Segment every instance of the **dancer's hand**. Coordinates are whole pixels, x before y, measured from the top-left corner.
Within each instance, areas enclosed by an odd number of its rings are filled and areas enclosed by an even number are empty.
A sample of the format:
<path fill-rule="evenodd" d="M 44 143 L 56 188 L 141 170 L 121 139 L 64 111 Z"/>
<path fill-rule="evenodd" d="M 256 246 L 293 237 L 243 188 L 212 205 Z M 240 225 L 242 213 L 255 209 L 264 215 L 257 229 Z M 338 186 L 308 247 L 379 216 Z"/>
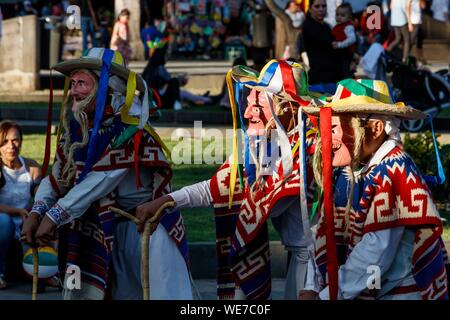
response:
<path fill-rule="evenodd" d="M 174 201 L 171 196 L 165 195 L 152 201 L 147 202 L 140 205 L 136 209 L 136 216 L 139 220 L 139 223 L 137 224 L 138 232 L 141 233 L 144 231 L 145 224 L 147 220 L 153 217 L 157 212 L 160 207 L 167 202 Z M 155 230 L 159 222 L 159 218 L 152 226 L 151 233 Z"/>
<path fill-rule="evenodd" d="M 36 232 L 36 239 L 37 243 L 41 246 L 49 245 L 52 241 L 56 240 L 56 224 L 46 215 L 45 215 L 41 222 L 37 231 Z"/>
<path fill-rule="evenodd" d="M 318 300 L 318 293 L 314 291 L 310 290 L 301 290 L 299 293 L 298 299 L 301 300 Z"/>
<path fill-rule="evenodd" d="M 40 216 L 36 213 L 31 212 L 24 220 L 24 221 L 21 234 L 21 240 L 30 245 L 34 243 L 34 236 L 39 226 L 39 224 Z"/>

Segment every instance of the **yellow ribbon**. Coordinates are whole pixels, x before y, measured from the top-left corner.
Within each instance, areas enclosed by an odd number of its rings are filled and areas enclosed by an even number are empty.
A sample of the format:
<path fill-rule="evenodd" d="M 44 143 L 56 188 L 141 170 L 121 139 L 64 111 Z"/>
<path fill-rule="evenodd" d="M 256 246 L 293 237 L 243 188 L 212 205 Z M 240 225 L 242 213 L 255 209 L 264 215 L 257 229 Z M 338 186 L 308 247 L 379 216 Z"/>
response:
<path fill-rule="evenodd" d="M 237 124 L 236 105 L 235 105 L 233 88 L 232 79 L 232 70 L 228 70 L 226 77 L 227 87 L 229 92 L 229 96 L 231 107 L 233 123 L 233 146 L 230 167 L 229 193 L 229 208 L 231 208 L 233 200 L 234 191 L 236 183 L 236 178 L 238 166 L 238 153 Z"/>
<path fill-rule="evenodd" d="M 292 156 L 294 156 L 299 147 L 300 143 L 300 140 L 298 140 L 294 146 L 292 150 Z M 317 133 L 318 130 L 314 128 L 309 130 L 308 130 L 306 134 L 306 137 L 310 136 L 312 134 Z"/>
<path fill-rule="evenodd" d="M 122 122 L 132 125 L 139 125 L 139 119 L 136 118 L 129 115 L 129 111 L 130 111 L 136 89 L 136 72 L 130 71 L 128 78 L 127 85 L 127 89 L 125 103 L 124 107 L 121 110 L 121 118 Z M 170 150 L 165 144 L 155 130 L 147 124 L 145 124 L 144 128 L 161 146 L 165 153 L 167 159 L 170 159 Z M 145 105 L 141 107 L 146 107 Z"/>

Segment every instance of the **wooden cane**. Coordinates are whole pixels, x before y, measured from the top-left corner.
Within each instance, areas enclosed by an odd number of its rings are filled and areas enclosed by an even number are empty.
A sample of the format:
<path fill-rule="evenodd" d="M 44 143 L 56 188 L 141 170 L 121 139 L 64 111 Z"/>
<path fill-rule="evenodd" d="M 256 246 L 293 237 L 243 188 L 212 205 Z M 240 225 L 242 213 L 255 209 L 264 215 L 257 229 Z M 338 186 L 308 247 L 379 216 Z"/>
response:
<path fill-rule="evenodd" d="M 32 292 L 32 300 L 37 300 L 38 281 L 39 267 L 38 247 L 37 247 L 33 245 L 32 249 L 33 263 L 33 273 Z"/>
<path fill-rule="evenodd" d="M 39 276 L 39 262 L 38 249 L 38 245 L 35 241 L 31 246 L 32 251 L 33 263 L 33 268 L 32 289 L 32 300 L 37 300 L 38 282 Z M 26 216 L 27 216 L 31 215 L 30 214 L 29 212 Z M 25 239 L 22 236 L 21 240 Z"/>
<path fill-rule="evenodd" d="M 170 201 L 163 204 L 157 211 L 153 217 L 149 219 L 145 222 L 144 229 L 143 233 L 141 237 L 141 275 L 143 291 L 143 300 L 150 300 L 150 283 L 149 278 L 150 274 L 149 267 L 149 245 L 151 233 L 152 226 L 155 222 L 159 220 L 165 209 L 176 206 L 174 201 Z M 121 215 L 133 221 L 137 224 L 140 222 L 138 218 L 118 208 L 110 207 L 109 209 L 113 212 Z"/>

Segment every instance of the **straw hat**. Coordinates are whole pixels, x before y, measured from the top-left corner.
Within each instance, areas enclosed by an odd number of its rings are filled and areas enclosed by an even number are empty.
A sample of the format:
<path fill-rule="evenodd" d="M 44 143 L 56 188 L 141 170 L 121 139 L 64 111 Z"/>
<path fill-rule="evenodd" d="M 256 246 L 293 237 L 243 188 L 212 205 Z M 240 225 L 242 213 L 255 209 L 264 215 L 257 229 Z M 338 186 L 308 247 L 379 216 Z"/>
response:
<path fill-rule="evenodd" d="M 330 107 L 334 113 L 348 113 L 377 114 L 384 115 L 406 119 L 422 119 L 426 117 L 426 114 L 403 103 L 394 103 L 389 91 L 387 83 L 383 81 L 363 79 L 356 80 L 352 79 L 347 79 L 339 82 L 335 95 L 332 98 L 331 102 L 312 104 L 303 108 L 304 112 L 311 115 L 318 115 L 321 108 Z"/>
<path fill-rule="evenodd" d="M 105 52 L 105 48 L 92 48 L 87 50 L 81 58 L 61 62 L 51 67 L 55 70 L 67 76 L 70 76 L 72 72 L 78 69 L 86 69 L 101 72 L 103 63 L 103 56 Z M 130 70 L 125 65 L 122 55 L 118 51 L 114 51 L 114 55 L 111 64 L 110 71 L 111 75 L 115 75 L 123 79 L 127 83 Z M 143 93 L 145 89 L 144 81 L 141 77 L 137 75 L 136 80 L 136 89 Z"/>
<path fill-rule="evenodd" d="M 232 76 L 235 81 L 243 84 L 248 88 L 267 93 L 272 94 L 282 99 L 290 101 L 297 101 L 294 96 L 303 100 L 311 100 L 308 96 L 308 82 L 306 72 L 300 64 L 282 60 L 270 60 L 263 68 L 260 72 L 248 67 L 239 65 L 232 68 Z"/>

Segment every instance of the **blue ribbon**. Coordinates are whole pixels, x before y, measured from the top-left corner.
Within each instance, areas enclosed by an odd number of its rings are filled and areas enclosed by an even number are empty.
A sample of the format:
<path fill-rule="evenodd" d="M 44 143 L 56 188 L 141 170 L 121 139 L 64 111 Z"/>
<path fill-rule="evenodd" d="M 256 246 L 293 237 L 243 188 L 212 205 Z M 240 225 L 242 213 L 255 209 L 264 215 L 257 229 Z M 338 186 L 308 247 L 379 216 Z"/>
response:
<path fill-rule="evenodd" d="M 249 81 L 245 82 L 246 85 L 255 86 L 268 86 L 278 67 L 278 63 L 276 61 L 269 66 L 264 74 L 264 75 L 260 82 Z"/>
<path fill-rule="evenodd" d="M 435 152 L 437 167 L 438 175 L 436 176 L 425 176 L 424 178 L 428 185 L 430 186 L 441 185 L 445 183 L 446 179 L 445 172 L 442 163 L 437 143 L 434 130 L 433 121 L 432 117 L 429 115 L 427 115 L 427 119 L 428 118 L 430 123 L 433 140 Z"/>
<path fill-rule="evenodd" d="M 112 60 L 114 56 L 114 51 L 109 49 L 105 49 L 102 59 L 102 66 L 97 95 L 96 102 L 94 122 L 94 126 L 90 137 L 87 157 L 84 168 L 78 179 L 78 183 L 82 181 L 90 171 L 92 169 L 96 147 L 97 141 L 97 136 L 102 120 L 104 113 L 106 101 L 110 70 Z"/>

